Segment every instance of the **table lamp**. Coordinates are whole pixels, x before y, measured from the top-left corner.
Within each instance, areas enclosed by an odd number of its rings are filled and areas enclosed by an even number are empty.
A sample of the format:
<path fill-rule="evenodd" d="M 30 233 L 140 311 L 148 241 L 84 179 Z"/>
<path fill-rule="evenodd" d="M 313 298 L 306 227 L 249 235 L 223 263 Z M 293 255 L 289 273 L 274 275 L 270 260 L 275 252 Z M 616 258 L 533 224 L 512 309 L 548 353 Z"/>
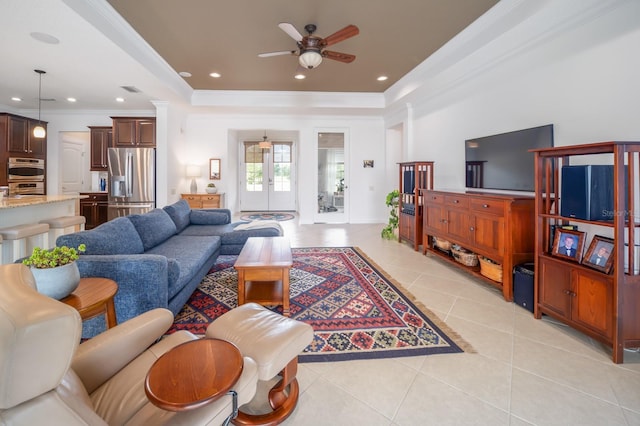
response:
<path fill-rule="evenodd" d="M 197 189 L 196 178 L 201 176 L 201 170 L 200 166 L 196 165 L 187 165 L 186 172 L 186 176 L 192 178 L 190 188 L 190 192 L 193 194 L 197 193 Z"/>

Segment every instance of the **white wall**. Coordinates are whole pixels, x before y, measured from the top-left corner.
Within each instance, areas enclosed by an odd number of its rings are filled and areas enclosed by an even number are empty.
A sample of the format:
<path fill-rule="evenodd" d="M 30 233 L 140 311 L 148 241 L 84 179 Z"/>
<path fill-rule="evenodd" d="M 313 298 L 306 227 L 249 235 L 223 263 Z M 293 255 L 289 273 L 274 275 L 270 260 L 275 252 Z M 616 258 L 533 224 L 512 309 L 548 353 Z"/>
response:
<path fill-rule="evenodd" d="M 485 47 L 473 58 L 468 58 L 457 66 L 478 68 L 479 58 L 501 56 L 497 53 L 503 48 L 501 59 L 491 65 L 490 72 L 483 72 L 431 97 L 425 97 L 423 103 L 413 103 L 412 133 L 409 139 L 415 159 L 435 161 L 435 187 L 442 189 L 464 189 L 464 140 L 552 123 L 556 146 L 614 140 L 640 140 L 640 121 L 638 117 L 638 101 L 640 97 L 640 57 L 637 53 L 640 42 L 640 2 L 627 0 L 612 10 L 586 20 L 579 25 L 557 34 L 516 55 L 507 55 L 506 46 L 512 34 L 508 34 Z"/>
<path fill-rule="evenodd" d="M 298 178 L 298 210 L 301 223 L 312 223 L 317 201 L 316 194 L 317 162 L 315 133 L 317 129 L 342 128 L 348 131 L 350 139 L 349 168 L 350 223 L 380 222 L 384 220 L 384 198 L 386 194 L 385 175 L 385 156 L 384 124 L 381 117 L 329 117 L 306 115 L 257 116 L 253 115 L 225 115 L 199 112 L 190 114 L 187 119 L 187 136 L 176 155 L 180 164 L 203 164 L 203 177 L 197 180 L 199 189 L 207 183 L 205 168 L 209 158 L 220 158 L 222 166 L 221 179 L 217 184 L 220 192 L 225 192 L 226 206 L 233 211 L 238 211 L 238 146 L 248 134 L 255 133 L 254 138 L 261 139 L 264 129 L 268 129 L 268 135 L 275 139 L 284 134 L 292 136 L 296 145 Z M 374 168 L 363 168 L 363 160 L 374 160 Z M 188 183 L 184 181 L 181 189 L 186 191 Z"/>

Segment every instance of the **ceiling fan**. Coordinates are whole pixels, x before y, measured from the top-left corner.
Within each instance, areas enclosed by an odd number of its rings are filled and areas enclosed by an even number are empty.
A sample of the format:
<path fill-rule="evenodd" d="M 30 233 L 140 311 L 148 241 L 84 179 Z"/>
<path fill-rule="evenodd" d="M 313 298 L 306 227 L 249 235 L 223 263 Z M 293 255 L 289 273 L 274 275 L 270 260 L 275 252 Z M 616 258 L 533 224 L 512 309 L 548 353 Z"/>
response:
<path fill-rule="evenodd" d="M 295 40 L 299 50 L 291 50 L 262 53 L 258 54 L 259 57 L 267 57 L 283 55 L 297 55 L 300 65 L 305 68 L 310 69 L 316 68 L 321 63 L 323 58 L 326 58 L 346 63 L 349 63 L 355 60 L 355 55 L 326 50 L 325 48 L 359 34 L 359 30 L 357 26 L 353 25 L 349 25 L 334 33 L 324 38 L 313 35 L 317 27 L 313 24 L 309 24 L 304 27 L 309 35 L 303 36 L 291 23 L 281 23 L 277 26 Z"/>

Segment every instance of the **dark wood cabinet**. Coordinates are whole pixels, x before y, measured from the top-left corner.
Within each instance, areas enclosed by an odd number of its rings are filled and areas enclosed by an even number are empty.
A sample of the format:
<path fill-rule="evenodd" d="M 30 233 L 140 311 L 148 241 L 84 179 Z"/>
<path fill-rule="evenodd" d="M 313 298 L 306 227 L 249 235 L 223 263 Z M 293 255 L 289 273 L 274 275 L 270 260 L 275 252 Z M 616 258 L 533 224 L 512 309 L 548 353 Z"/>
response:
<path fill-rule="evenodd" d="M 6 139 L 6 147 L 2 147 L 9 156 L 32 158 L 46 158 L 46 136 L 43 138 L 37 138 L 33 136 L 33 129 L 39 124 L 43 126 L 46 131 L 47 123 L 32 119 L 8 114 L 1 114 L 0 118 L 5 124 L 1 127 L 4 134 L 1 139 Z"/>
<path fill-rule="evenodd" d="M 113 147 L 156 147 L 156 119 L 152 117 L 143 118 L 125 117 L 112 117 L 113 121 Z"/>
<path fill-rule="evenodd" d="M 409 162 L 399 163 L 399 190 L 400 194 L 399 203 L 399 242 L 406 241 L 413 245 L 414 250 L 418 250 L 422 241 L 423 205 L 420 189 L 433 189 L 433 162 L 419 161 L 421 162 Z"/>
<path fill-rule="evenodd" d="M 108 148 L 112 146 L 112 140 L 113 132 L 112 127 L 100 126 L 90 126 L 91 140 L 90 152 L 91 151 L 90 171 L 106 171 L 108 168 L 107 152 Z"/>
<path fill-rule="evenodd" d="M 430 252 L 495 286 L 501 288 L 505 299 L 509 301 L 513 299 L 513 267 L 519 264 L 532 261 L 534 257 L 534 198 L 528 197 L 482 193 L 423 190 L 424 213 L 422 235 L 423 253 Z M 456 262 L 453 258 L 434 247 L 432 237 L 437 237 L 459 245 L 473 252 L 483 256 L 501 265 L 502 271 L 502 282 L 495 281 L 481 274 L 479 266 L 469 267 Z"/>
<path fill-rule="evenodd" d="M 601 142 L 597 143 L 535 150 L 536 184 L 536 219 L 534 316 L 539 319 L 544 313 L 582 332 L 612 348 L 612 358 L 615 363 L 624 363 L 624 348 L 640 348 L 640 265 L 638 265 L 640 236 L 637 214 L 625 206 L 636 206 L 639 187 L 640 142 Z M 571 165 L 572 160 L 577 164 L 613 164 L 613 207 L 611 220 L 590 220 L 562 216 L 562 192 L 560 178 L 562 167 Z M 585 232 L 585 251 L 594 235 L 613 236 L 613 272 L 609 274 L 590 268 L 586 265 L 553 255 L 552 243 L 554 237 L 551 226 L 577 225 L 579 231 Z"/>
<path fill-rule="evenodd" d="M 105 193 L 81 193 L 80 196 L 88 196 L 85 198 L 80 199 L 80 214 L 86 218 L 85 229 L 92 229 L 103 223 L 107 222 L 108 219 L 107 214 L 108 195 Z"/>

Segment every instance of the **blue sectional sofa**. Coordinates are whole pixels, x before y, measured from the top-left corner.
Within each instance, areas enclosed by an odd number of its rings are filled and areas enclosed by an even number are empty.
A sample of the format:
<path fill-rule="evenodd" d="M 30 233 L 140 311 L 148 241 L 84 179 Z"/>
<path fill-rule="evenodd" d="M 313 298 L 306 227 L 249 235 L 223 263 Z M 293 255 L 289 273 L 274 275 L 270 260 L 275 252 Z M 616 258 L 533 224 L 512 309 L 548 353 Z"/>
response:
<path fill-rule="evenodd" d="M 55 245 L 74 247 L 85 244 L 87 249 L 77 262 L 82 277 L 103 277 L 113 279 L 118 285 L 115 301 L 117 320 L 122 322 L 154 308 L 160 307 L 169 308 L 176 316 L 221 254 L 239 254 L 248 237 L 255 236 L 268 237 L 282 235 L 280 226 L 269 226 L 257 229 L 243 230 L 233 230 L 244 222 L 231 223 L 231 212 L 227 209 L 203 209 L 191 210 L 186 201 L 182 200 L 174 204 L 142 214 L 116 218 L 90 230 L 59 236 Z M 102 317 L 84 322 L 83 337 L 91 337 L 105 329 Z"/>

